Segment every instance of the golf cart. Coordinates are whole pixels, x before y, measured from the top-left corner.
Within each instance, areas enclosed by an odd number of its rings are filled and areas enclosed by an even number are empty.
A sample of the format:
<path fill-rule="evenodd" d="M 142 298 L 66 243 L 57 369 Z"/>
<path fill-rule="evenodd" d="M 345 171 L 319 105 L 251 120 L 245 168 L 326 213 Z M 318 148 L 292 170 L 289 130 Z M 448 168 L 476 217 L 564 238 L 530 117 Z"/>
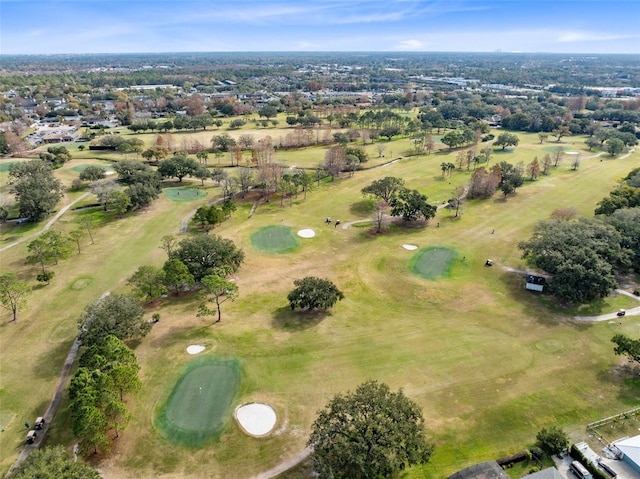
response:
<path fill-rule="evenodd" d="M 27 433 L 26 442 L 28 444 L 34 444 L 37 437 L 36 431 L 35 430 L 31 430 Z"/>
<path fill-rule="evenodd" d="M 618 313 L 617 311 L 617 316 L 620 317 L 625 316 L 626 314 L 626 310 L 624 309 L 619 309 Z"/>
<path fill-rule="evenodd" d="M 45 423 L 45 419 L 42 417 L 38 417 L 35 421 L 34 425 L 34 429 L 36 430 L 40 430 L 43 429 Z"/>

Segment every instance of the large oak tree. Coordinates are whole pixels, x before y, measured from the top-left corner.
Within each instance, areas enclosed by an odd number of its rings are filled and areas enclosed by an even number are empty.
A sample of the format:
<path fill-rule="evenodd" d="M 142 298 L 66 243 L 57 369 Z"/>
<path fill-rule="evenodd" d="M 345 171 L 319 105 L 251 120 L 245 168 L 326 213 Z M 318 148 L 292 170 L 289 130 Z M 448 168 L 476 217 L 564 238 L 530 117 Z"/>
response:
<path fill-rule="evenodd" d="M 563 220 L 551 220 L 540 221 L 535 227 L 531 239 L 520 243 L 519 247 L 523 252 L 523 258 L 533 265 L 553 275 L 549 288 L 552 293 L 563 302 L 583 303 L 607 296 L 616 286 L 614 272 L 616 268 L 627 270 L 631 263 L 631 252 L 621 246 L 621 236 L 614 228 L 595 219 Z"/>
<path fill-rule="evenodd" d="M 312 427 L 312 431 L 308 443 L 313 449 L 312 458 L 315 470 L 321 478 L 340 479 L 363 479 L 392 477 L 409 466 L 428 463 L 434 447 L 427 441 L 424 429 L 424 419 L 418 405 L 404 395 L 403 391 L 392 392 L 387 385 L 372 380 L 361 385 L 353 392 L 336 395 L 319 414 Z"/>

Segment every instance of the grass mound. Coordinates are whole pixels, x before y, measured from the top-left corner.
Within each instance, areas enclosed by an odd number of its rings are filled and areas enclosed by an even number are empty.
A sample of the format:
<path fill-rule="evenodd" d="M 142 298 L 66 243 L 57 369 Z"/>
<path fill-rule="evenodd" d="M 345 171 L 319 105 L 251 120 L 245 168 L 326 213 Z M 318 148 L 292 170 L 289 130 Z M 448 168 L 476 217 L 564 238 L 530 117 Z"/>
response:
<path fill-rule="evenodd" d="M 299 244 L 297 239 L 291 228 L 284 226 L 268 226 L 259 230 L 251 236 L 251 242 L 254 247 L 259 250 L 271 253 L 285 253 L 294 250 Z"/>
<path fill-rule="evenodd" d="M 240 379 L 240 365 L 238 360 L 214 358 L 202 358 L 188 363 L 183 374 L 177 382 L 163 407 L 156 421 L 156 425 L 171 442 L 188 446 L 199 446 L 209 439 L 219 436 L 231 416 L 231 406 L 239 387 Z"/>
<path fill-rule="evenodd" d="M 457 254 L 455 250 L 444 247 L 431 247 L 422 250 L 411 259 L 410 266 L 413 271 L 420 276 L 429 279 L 436 279 L 440 277 L 448 276 L 451 262 L 456 258 Z"/>
<path fill-rule="evenodd" d="M 71 170 L 75 172 L 80 173 L 90 166 L 94 166 L 98 167 L 102 169 L 106 172 L 112 172 L 114 171 L 112 167 L 108 165 L 85 164 L 84 164 L 80 164 L 82 165 L 77 165 L 72 167 Z"/>
<path fill-rule="evenodd" d="M 172 201 L 177 202 L 188 202 L 196 200 L 205 196 L 206 192 L 203 190 L 187 187 L 176 187 L 172 188 L 164 188 L 163 191 L 164 195 Z"/>

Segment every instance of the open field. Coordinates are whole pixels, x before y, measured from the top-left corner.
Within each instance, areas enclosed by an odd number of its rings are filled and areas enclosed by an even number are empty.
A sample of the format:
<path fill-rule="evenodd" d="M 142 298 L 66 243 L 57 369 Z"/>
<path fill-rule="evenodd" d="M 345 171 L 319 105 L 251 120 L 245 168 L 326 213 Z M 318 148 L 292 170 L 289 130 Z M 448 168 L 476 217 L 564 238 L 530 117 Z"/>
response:
<path fill-rule="evenodd" d="M 578 324 L 569 320 L 581 306 L 566 310 L 543 296 L 525 291 L 521 277 L 502 271 L 500 265 L 523 268 L 517 243 L 528 238 L 535 223 L 559 208 L 574 208 L 584 215 L 591 215 L 596 203 L 631 169 L 640 165 L 640 152 L 621 161 L 587 152 L 578 137 L 562 143 L 583 152 L 580 170 L 572 172 L 566 162 L 535 182 L 526 182 L 515 195 L 466 202 L 462 218 L 453 219 L 445 208 L 424 228 L 391 228 L 387 234 L 375 236 L 366 228 L 336 228 L 323 222 L 327 216 L 346 222 L 369 217 L 373 202 L 363 199 L 359 191 L 379 177 L 396 176 L 427 195 L 433 204 L 445 203 L 456 186 L 468 183 L 472 171 L 454 171 L 452 177 L 442 178 L 440 163 L 455 162 L 456 151 L 407 158 L 381 169 L 365 170 L 333 182 L 327 181 L 281 209 L 275 197 L 248 218 L 252 202 L 240 203 L 236 212 L 212 232 L 234 240 L 244 251 L 247 259 L 235 277 L 241 297 L 224 305 L 222 321 L 214 326 L 196 315 L 198 301 L 189 294 L 148 307 L 148 313 L 160 313 L 161 319 L 135 349 L 141 365 L 142 390 L 127 400 L 134 419 L 114 445 L 113 456 L 100 464 L 105 478 L 141 477 L 190 478 L 252 477 L 303 449 L 317 411 L 336 393 L 351 390 L 366 379 L 377 379 L 403 391 L 422 407 L 428 431 L 437 448 L 429 466 L 408 470 L 408 478 L 441 478 L 468 464 L 514 453 L 533 443 L 537 430 L 554 423 L 565 427 L 574 439 L 583 439 L 585 423 L 638 405 L 640 382 L 620 366 L 626 361 L 614 355 L 610 338 L 617 332 L 639 337 L 640 319 L 628 316 L 617 322 Z M 36 288 L 17 324 L 0 322 L 1 379 L 0 414 L 0 472 L 7 470 L 22 444 L 25 421 L 40 415 L 48 403 L 62 363 L 77 331 L 77 319 L 85 305 L 107 291 L 127 291 L 126 280 L 141 264 L 161 265 L 166 257 L 159 243 L 164 234 L 178 234 L 183 217 L 221 192 L 209 182 L 206 197 L 180 203 L 163 196 L 148 209 L 119 219 L 96 220 L 95 244 L 84 242 L 82 252 L 54 267 L 56 275 L 50 286 Z M 192 357 L 184 349 L 191 344 L 206 345 L 203 358 L 238 358 L 242 375 L 234 404 L 259 401 L 273 405 L 279 419 L 272 434 L 259 439 L 246 436 L 234 422 L 229 422 L 218 437 L 199 449 L 173 445 L 156 427 L 156 419 Z M 345 294 L 345 299 L 325 315 L 291 313 L 286 297 L 296 279 L 309 275 L 330 278 Z M 458 253 L 450 262 L 448 277 L 432 280 L 421 278 L 411 270 L 412 251 L 403 250 L 401 244 L 414 244 L 422 248 L 445 245 Z M 294 251 L 276 255 L 252 247 L 253 234 L 273 225 L 314 229 L 316 237 L 301 241 Z M 556 142 L 540 145 L 536 135 L 519 134 L 521 143 L 513 152 L 495 152 L 490 161 L 529 162 Z M 2 253 L 1 271 L 14 270 L 35 285 L 35 269 L 24 265 L 25 243 Z M 49 442 L 73 446 L 66 402 L 50 429 Z M 634 304 L 631 298 L 611 296 L 590 309 L 608 311 Z M 89 163 L 81 158 L 57 172 L 67 186 L 74 177 L 73 166 Z M 68 212 L 55 227 L 67 232 L 80 212 Z M 387 145 L 397 157 L 404 148 L 400 141 Z M 301 478 L 309 475 L 293 472 L 282 477 Z M 484 259 L 492 257 L 495 267 L 485 268 Z M 10 234 L 19 238 L 23 229 Z"/>

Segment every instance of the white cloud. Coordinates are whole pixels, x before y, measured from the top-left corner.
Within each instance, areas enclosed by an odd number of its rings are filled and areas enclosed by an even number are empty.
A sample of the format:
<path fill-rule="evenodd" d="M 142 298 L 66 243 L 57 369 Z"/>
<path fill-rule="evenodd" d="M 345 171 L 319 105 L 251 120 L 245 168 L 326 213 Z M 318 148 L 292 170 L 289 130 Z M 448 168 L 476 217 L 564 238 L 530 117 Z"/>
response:
<path fill-rule="evenodd" d="M 638 38 L 638 35 L 621 35 L 605 34 L 593 32 L 567 32 L 560 35 L 556 40 L 560 43 L 588 42 L 599 41 L 605 41 L 620 40 L 634 38 Z"/>
<path fill-rule="evenodd" d="M 425 46 L 425 42 L 415 39 L 411 39 L 409 40 L 403 40 L 399 42 L 395 49 L 398 50 L 422 50 Z"/>

